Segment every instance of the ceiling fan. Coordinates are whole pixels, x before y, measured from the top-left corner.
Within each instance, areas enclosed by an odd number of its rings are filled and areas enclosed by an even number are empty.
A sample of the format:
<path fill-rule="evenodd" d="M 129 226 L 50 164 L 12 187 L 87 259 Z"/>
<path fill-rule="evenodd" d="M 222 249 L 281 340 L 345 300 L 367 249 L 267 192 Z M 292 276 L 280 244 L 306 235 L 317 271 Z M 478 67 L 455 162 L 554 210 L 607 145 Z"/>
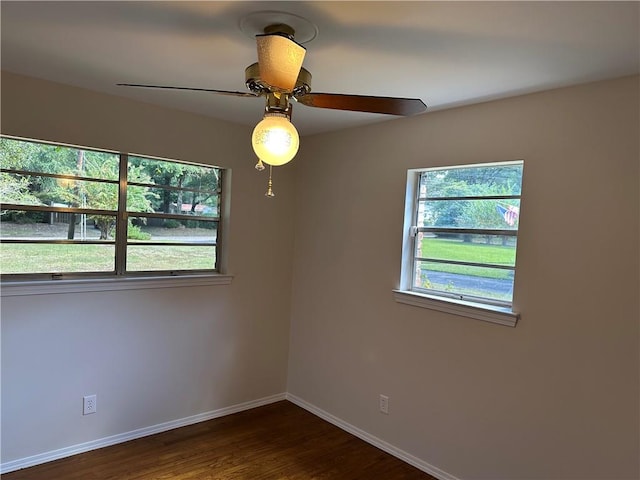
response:
<path fill-rule="evenodd" d="M 217 94 L 244 97 L 264 97 L 266 101 L 264 119 L 253 129 L 252 144 L 259 161 L 256 167 L 259 171 L 264 169 L 263 162 L 273 166 L 283 165 L 293 159 L 299 147 L 299 136 L 291 121 L 292 103 L 296 102 L 311 107 L 404 116 L 414 115 L 424 112 L 427 107 L 420 99 L 311 92 L 311 73 L 302 66 L 306 51 L 305 47 L 294 40 L 295 29 L 285 23 L 273 23 L 264 28 L 262 32 L 255 35 L 257 45 L 258 61 L 245 68 L 245 81 L 248 91 L 244 92 L 203 88 L 125 83 L 117 83 L 118 86 L 207 92 Z M 270 177 L 267 196 L 273 196 Z"/>

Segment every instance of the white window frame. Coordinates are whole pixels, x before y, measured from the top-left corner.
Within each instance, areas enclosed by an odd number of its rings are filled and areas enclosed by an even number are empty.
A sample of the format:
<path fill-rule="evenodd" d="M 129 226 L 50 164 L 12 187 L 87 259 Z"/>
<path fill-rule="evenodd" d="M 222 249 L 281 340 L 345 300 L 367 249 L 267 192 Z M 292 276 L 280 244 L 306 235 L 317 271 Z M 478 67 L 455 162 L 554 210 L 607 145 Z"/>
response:
<path fill-rule="evenodd" d="M 98 180 L 107 183 L 117 184 L 119 191 L 118 208 L 112 212 L 116 217 L 117 221 L 116 229 L 121 232 L 127 229 L 127 217 L 144 217 L 169 218 L 177 220 L 202 220 L 201 216 L 182 215 L 158 213 L 128 212 L 126 208 L 127 170 L 129 157 L 134 157 L 217 169 L 220 175 L 219 186 L 219 216 L 204 219 L 217 222 L 215 265 L 213 269 L 126 271 L 125 264 L 127 241 L 127 234 L 118 234 L 115 243 L 114 271 L 101 272 L 88 271 L 78 272 L 1 274 L 1 297 L 37 294 L 62 293 L 156 288 L 182 286 L 215 285 L 230 284 L 233 277 L 226 273 L 226 260 L 223 254 L 226 236 L 225 230 L 228 223 L 228 186 L 231 171 L 216 166 L 199 164 L 145 155 L 131 154 L 87 147 L 6 135 L 2 135 L 3 138 L 38 144 L 61 146 L 68 148 L 109 153 L 119 156 L 119 179 L 114 181 Z M 54 211 L 84 213 L 90 209 L 23 205 L 19 204 L 3 204 L 7 209 L 26 211 Z M 81 178 L 62 174 L 44 174 L 44 176 L 56 178 Z M 16 171 L 18 173 L 38 175 L 38 172 L 28 172 Z M 2 168 L 3 172 L 11 173 L 15 170 Z M 137 186 L 155 186 L 130 182 Z M 50 243 L 69 243 L 69 241 L 52 241 Z M 141 242 L 135 245 L 146 245 Z"/>
<path fill-rule="evenodd" d="M 407 175 L 403 232 L 402 257 L 400 284 L 398 289 L 393 290 L 393 295 L 396 302 L 404 304 L 514 327 L 520 318 L 520 314 L 514 310 L 512 302 L 500 302 L 479 297 L 455 295 L 444 292 L 430 292 L 424 289 L 414 287 L 416 241 L 418 232 L 432 230 L 432 228 L 417 228 L 418 202 L 420 198 L 419 185 L 421 173 L 428 171 L 461 168 L 491 167 L 523 164 L 522 160 L 513 161 L 413 169 L 408 170 Z M 507 234 L 517 238 L 518 230 L 504 231 L 496 231 L 479 228 L 475 229 L 455 230 L 459 233 L 492 234 Z M 505 198 L 502 196 L 478 196 L 470 198 L 479 199 L 492 199 Z M 514 195 L 507 198 L 521 199 L 521 195 Z M 478 266 L 482 266 L 482 262 L 478 262 Z"/>

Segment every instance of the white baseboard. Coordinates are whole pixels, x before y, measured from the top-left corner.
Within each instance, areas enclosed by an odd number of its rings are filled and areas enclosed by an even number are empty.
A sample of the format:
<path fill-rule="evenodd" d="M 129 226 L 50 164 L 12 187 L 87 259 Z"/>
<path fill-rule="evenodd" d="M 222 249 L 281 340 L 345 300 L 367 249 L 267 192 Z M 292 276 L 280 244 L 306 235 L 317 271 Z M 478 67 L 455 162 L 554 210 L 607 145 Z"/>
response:
<path fill-rule="evenodd" d="M 255 400 L 195 415 L 188 417 L 103 438 L 23 458 L 0 464 L 0 474 L 2 474 L 40 464 L 96 449 L 105 447 L 189 425 L 236 413 L 272 403 L 286 399 L 286 394 L 282 393 Z"/>
<path fill-rule="evenodd" d="M 78 454 L 155 434 L 251 409 L 286 399 L 317 416 L 407 463 L 441 480 L 459 480 L 458 478 L 344 421 L 292 394 L 283 393 L 195 415 L 103 438 L 7 462 L 0 464 L 0 474 L 6 473 Z"/>
<path fill-rule="evenodd" d="M 458 478 L 404 451 L 362 430 L 332 415 L 296 396 L 287 392 L 286 399 L 315 415 L 336 426 L 348 432 L 370 444 L 417 468 L 441 480 L 459 480 Z"/>

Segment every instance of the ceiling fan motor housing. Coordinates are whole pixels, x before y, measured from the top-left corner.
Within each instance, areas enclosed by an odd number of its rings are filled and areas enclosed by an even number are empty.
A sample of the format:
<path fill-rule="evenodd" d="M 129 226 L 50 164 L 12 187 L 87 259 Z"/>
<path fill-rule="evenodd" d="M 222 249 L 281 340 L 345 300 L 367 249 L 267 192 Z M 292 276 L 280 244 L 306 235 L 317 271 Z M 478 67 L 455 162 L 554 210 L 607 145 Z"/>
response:
<path fill-rule="evenodd" d="M 245 82 L 247 87 L 250 91 L 260 95 L 266 94 L 272 91 L 272 87 L 262 81 L 260 74 L 259 64 L 257 62 L 252 64 L 245 69 Z M 289 93 L 294 97 L 301 96 L 310 93 L 312 76 L 310 72 L 304 68 L 301 68 L 294 89 Z"/>
<path fill-rule="evenodd" d="M 270 25 L 264 28 L 264 34 L 270 35 L 271 34 L 278 34 L 286 37 L 292 40 L 294 39 L 295 31 L 293 28 L 288 25 L 280 23 L 281 24 L 276 24 Z"/>

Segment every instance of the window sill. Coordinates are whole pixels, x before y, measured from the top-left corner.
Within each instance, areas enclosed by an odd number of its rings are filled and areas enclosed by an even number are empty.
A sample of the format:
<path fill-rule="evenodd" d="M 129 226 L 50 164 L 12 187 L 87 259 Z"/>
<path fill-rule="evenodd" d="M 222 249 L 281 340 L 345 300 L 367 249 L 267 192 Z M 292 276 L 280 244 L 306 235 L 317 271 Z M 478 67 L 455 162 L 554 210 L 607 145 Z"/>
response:
<path fill-rule="evenodd" d="M 92 292 L 149 289 L 219 285 L 227 285 L 232 283 L 233 275 L 211 274 L 213 275 L 196 275 L 114 278 L 57 280 L 2 282 L 0 296 L 4 297 L 46 294 L 58 294 Z"/>
<path fill-rule="evenodd" d="M 470 302 L 442 298 L 408 291 L 398 290 L 393 290 L 394 299 L 396 302 L 419 307 L 471 318 L 512 327 L 515 327 L 520 317 L 519 313 L 514 312 L 507 308 L 487 305 L 482 305 Z"/>

